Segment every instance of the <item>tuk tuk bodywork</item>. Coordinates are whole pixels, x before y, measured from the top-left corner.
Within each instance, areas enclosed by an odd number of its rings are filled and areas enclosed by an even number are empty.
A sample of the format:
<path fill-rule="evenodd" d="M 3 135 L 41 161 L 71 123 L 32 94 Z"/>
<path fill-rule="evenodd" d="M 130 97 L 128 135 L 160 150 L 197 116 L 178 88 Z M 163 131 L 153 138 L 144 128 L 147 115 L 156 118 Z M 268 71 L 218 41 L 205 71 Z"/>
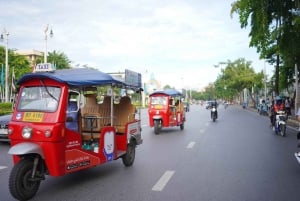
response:
<path fill-rule="evenodd" d="M 156 91 L 154 92 L 149 95 L 149 107 L 148 111 L 149 117 L 149 123 L 150 127 L 156 127 L 158 126 L 160 130 L 163 127 L 169 127 L 180 126 L 181 129 L 183 129 L 185 118 L 185 114 L 184 105 L 181 99 L 182 94 L 178 91 L 177 90 L 169 89 L 170 90 Z"/>
<path fill-rule="evenodd" d="M 68 104 L 70 104 L 70 92 L 75 89 L 80 93 L 87 87 L 92 87 L 108 85 L 123 87 L 133 87 L 120 80 L 100 71 L 89 69 L 68 69 L 66 70 L 58 70 L 54 72 L 30 73 L 23 76 L 18 82 L 20 86 L 19 92 L 12 117 L 8 127 L 11 146 L 8 153 L 12 155 L 15 166 L 12 171 L 10 190 L 12 195 L 17 199 L 23 200 L 32 198 L 37 190 L 40 180 L 44 180 L 44 175 L 48 174 L 52 176 L 60 176 L 121 158 L 125 166 L 129 166 L 133 164 L 135 151 L 135 146 L 142 143 L 141 132 L 141 123 L 139 118 L 134 117 L 129 119 L 128 115 L 129 110 L 125 110 L 127 106 L 119 106 L 114 104 L 112 100 L 109 108 L 104 108 L 100 111 L 100 104 L 92 115 L 97 116 L 92 120 L 99 122 L 104 119 L 103 115 L 104 111 L 110 111 L 117 110 L 109 115 L 109 124 L 101 125 L 100 131 L 93 132 L 93 126 L 91 122 L 91 131 L 83 131 L 83 127 L 82 122 L 86 122 L 86 117 L 81 116 L 82 107 L 79 102 L 77 103 L 78 109 L 73 111 L 78 113 L 75 117 L 78 117 L 76 129 L 67 127 L 68 115 Z M 33 178 L 19 178 L 17 171 L 23 171 L 17 165 L 22 161 L 25 168 L 30 166 L 27 162 L 32 163 L 33 169 L 31 174 Z M 37 187 L 32 190 L 32 192 L 27 193 L 28 189 L 19 189 L 18 184 L 19 180 L 28 180 L 28 183 L 33 182 Z M 112 122 L 118 122 L 116 118 L 121 117 L 123 117 L 122 125 L 124 129 L 120 130 L 120 125 L 116 125 Z M 87 140 L 85 140 L 86 135 L 92 136 Z M 118 116 L 114 118 L 113 114 Z M 122 107 L 123 110 L 118 112 Z"/>

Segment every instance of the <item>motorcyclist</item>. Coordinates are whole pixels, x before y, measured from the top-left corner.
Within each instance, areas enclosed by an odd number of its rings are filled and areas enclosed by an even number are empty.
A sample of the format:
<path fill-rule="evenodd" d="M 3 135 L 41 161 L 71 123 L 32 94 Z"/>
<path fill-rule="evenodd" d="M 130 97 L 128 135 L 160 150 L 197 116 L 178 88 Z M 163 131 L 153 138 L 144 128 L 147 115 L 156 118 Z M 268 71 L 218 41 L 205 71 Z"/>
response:
<path fill-rule="evenodd" d="M 215 108 L 216 118 L 218 118 L 217 106 L 218 106 L 216 99 L 215 101 L 212 101 L 211 106 L 211 108 Z M 211 118 L 212 116 L 213 111 L 211 109 Z"/>
<path fill-rule="evenodd" d="M 262 102 L 260 106 L 260 112 L 259 110 L 260 114 L 266 114 L 268 109 L 267 110 L 268 107 L 265 101 L 266 100 L 262 100 Z"/>
<path fill-rule="evenodd" d="M 271 109 L 271 113 L 270 117 L 271 125 L 274 132 L 275 130 L 275 117 L 278 111 L 284 111 L 284 104 L 281 97 L 279 96 L 278 96 L 274 99 L 276 100 L 272 102 Z"/>

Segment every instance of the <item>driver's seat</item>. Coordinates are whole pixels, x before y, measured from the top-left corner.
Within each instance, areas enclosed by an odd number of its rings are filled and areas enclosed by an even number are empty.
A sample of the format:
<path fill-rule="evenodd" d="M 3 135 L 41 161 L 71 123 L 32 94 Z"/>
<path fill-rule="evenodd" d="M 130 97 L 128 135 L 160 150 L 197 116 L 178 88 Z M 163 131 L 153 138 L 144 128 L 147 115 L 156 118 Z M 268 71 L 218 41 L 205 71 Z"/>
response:
<path fill-rule="evenodd" d="M 68 104 L 67 110 L 66 127 L 67 128 L 76 132 L 78 132 L 78 112 L 75 111 L 78 111 L 78 106 L 76 101 L 69 101 Z"/>

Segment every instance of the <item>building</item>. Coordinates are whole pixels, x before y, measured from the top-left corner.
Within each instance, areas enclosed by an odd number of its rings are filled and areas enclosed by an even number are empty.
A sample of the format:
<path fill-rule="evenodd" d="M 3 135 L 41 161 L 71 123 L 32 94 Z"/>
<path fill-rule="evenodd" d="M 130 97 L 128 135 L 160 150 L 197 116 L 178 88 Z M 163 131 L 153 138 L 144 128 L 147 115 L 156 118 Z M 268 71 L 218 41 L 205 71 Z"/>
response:
<path fill-rule="evenodd" d="M 31 66 L 35 66 L 36 65 L 36 61 L 38 58 L 42 59 L 44 55 L 44 53 L 40 51 L 36 50 L 16 50 L 15 53 L 19 55 L 25 56 L 28 60 L 30 62 Z"/>

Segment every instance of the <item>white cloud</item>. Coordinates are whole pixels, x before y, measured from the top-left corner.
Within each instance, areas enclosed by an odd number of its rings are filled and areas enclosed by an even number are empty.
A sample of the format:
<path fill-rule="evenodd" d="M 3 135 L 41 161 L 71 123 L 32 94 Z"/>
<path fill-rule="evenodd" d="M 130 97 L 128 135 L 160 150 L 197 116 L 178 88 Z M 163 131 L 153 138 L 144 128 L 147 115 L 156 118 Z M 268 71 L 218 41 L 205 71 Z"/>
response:
<path fill-rule="evenodd" d="M 48 23 L 53 27 L 54 37 L 48 41 L 49 51 L 58 50 L 63 52 L 75 63 L 87 64 L 98 67 L 104 71 L 122 70 L 127 67 L 139 71 L 146 71 L 153 72 L 158 79 L 165 84 L 178 87 L 183 84 L 177 81 L 181 79 L 185 80 L 184 86 L 202 87 L 215 80 L 220 70 L 212 67 L 220 61 L 234 60 L 241 57 L 254 61 L 253 64 L 261 65 L 255 50 L 248 47 L 249 42 L 247 30 L 241 30 L 236 17 L 231 19 L 229 13 L 232 0 L 213 0 L 209 1 L 175 0 L 171 2 L 166 0 L 154 0 L 132 1 L 128 2 L 120 0 L 104 1 L 88 0 L 82 1 L 61 0 L 59 4 L 44 0 L 38 1 L 17 1 L 0 2 L 1 11 L 0 16 L 0 26 L 6 26 L 11 33 L 10 42 L 10 48 L 25 49 L 37 49 L 44 50 L 44 37 L 43 33 L 44 27 Z"/>

